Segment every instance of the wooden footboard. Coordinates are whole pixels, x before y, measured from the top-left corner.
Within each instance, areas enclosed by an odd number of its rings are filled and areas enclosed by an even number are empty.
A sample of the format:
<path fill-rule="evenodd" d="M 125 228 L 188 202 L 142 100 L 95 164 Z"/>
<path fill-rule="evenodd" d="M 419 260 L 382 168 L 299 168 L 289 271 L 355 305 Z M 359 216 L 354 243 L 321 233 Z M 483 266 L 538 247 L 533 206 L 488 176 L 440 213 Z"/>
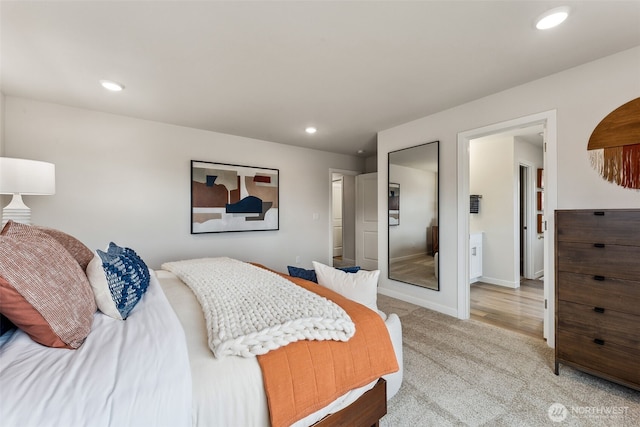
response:
<path fill-rule="evenodd" d="M 379 420 L 387 413 L 386 398 L 386 381 L 381 377 L 376 385 L 347 407 L 338 412 L 327 416 L 313 425 L 313 427 L 326 427 L 349 426 L 366 427 L 379 425 Z"/>

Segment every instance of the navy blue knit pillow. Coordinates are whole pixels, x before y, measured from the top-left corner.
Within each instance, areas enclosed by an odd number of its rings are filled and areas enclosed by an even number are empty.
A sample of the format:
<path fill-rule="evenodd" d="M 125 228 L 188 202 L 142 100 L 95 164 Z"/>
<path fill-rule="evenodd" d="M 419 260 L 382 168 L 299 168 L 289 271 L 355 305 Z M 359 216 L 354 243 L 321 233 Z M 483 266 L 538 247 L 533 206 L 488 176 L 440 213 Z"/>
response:
<path fill-rule="evenodd" d="M 293 266 L 287 266 L 288 272 L 290 276 L 295 277 L 301 278 L 307 280 L 317 283 L 317 277 L 314 269 L 310 270 Z"/>
<path fill-rule="evenodd" d="M 132 249 L 120 247 L 111 242 L 106 253 L 102 251 L 98 250 L 96 252 L 102 261 L 102 265 L 108 286 L 114 303 L 123 320 L 127 318 L 131 311 L 140 300 L 148 288 L 150 281 L 150 274 L 148 268 L 144 262 Z"/>
<path fill-rule="evenodd" d="M 110 242 L 107 253 L 112 256 L 122 256 L 130 258 L 135 261 L 135 265 L 139 274 L 148 285 L 150 280 L 150 274 L 148 268 L 144 262 L 133 249 L 125 247 L 121 247 L 112 242 Z"/>
<path fill-rule="evenodd" d="M 293 266 L 287 266 L 288 271 L 289 275 L 293 277 L 297 277 L 317 283 L 318 282 L 315 270 L 311 269 L 306 269 Z M 350 267 L 341 267 L 337 269 L 344 271 L 348 273 L 354 273 L 358 272 L 361 268 L 360 266 L 354 266 Z"/>

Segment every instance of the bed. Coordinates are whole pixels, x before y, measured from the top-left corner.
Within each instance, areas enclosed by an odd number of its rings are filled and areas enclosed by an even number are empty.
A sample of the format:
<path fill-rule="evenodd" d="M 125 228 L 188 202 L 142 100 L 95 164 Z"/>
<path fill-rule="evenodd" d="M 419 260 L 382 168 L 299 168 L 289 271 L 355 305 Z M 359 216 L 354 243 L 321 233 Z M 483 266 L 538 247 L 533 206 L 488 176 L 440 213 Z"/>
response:
<path fill-rule="evenodd" d="M 3 426 L 89 425 L 220 426 L 263 426 L 274 425 L 259 358 L 232 356 L 215 358 L 208 344 L 205 316 L 193 291 L 173 272 L 160 269 L 143 271 L 138 263 L 138 276 L 148 275 L 148 286 L 124 320 L 115 319 L 96 309 L 91 313 L 90 330 L 81 345 L 74 349 L 52 347 L 35 342 L 28 333 L 18 328 L 0 336 L 0 418 Z M 386 400 L 396 394 L 402 380 L 401 324 L 395 314 L 374 313 L 381 319 L 394 351 L 398 370 L 369 380 L 364 384 L 342 393 L 330 402 L 287 425 L 301 426 L 352 425 L 374 425 L 386 411 Z M 57 235 L 60 247 L 50 244 L 58 251 L 66 249 L 89 275 L 90 258 L 95 259 L 95 251 L 88 254 L 77 240 L 63 233 Z M 0 262 L 0 277 L 5 282 L 8 267 L 7 257 Z M 39 260 L 49 269 L 59 269 L 60 260 Z M 4 228 L 0 240 L 0 256 L 8 238 Z M 114 253 L 133 257 L 132 253 L 116 247 Z M 0 312 L 5 313 L 7 302 L 6 298 L 0 302 Z M 280 275 L 299 283 L 307 281 Z M 302 285 L 312 288 L 318 284 L 309 282 Z M 268 353 L 278 354 L 279 348 Z"/>

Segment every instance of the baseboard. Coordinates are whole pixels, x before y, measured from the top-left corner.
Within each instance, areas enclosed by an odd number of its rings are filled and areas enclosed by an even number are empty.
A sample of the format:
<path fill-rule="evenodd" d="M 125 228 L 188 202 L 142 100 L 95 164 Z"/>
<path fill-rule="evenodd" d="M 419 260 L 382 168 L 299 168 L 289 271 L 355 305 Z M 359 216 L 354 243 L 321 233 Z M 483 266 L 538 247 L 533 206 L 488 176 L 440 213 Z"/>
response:
<path fill-rule="evenodd" d="M 380 287 L 378 289 L 378 293 L 410 303 L 429 309 L 457 318 L 458 314 L 457 310 L 453 308 L 434 303 L 434 302 L 426 300 L 410 295 L 409 295 L 389 289 Z"/>
<path fill-rule="evenodd" d="M 483 276 L 479 278 L 478 277 L 477 281 L 490 284 L 501 286 L 509 288 L 516 289 L 520 287 L 520 282 L 512 282 L 499 279 Z"/>

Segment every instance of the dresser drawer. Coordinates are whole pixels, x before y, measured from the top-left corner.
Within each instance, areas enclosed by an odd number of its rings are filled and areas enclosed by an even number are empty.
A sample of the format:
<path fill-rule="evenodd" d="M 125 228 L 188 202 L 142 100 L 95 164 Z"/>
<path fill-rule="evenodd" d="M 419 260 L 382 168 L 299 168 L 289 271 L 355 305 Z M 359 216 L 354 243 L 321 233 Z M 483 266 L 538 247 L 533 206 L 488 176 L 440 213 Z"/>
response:
<path fill-rule="evenodd" d="M 607 342 L 603 345 L 596 344 L 591 338 L 566 331 L 559 330 L 556 336 L 556 356 L 559 360 L 575 364 L 594 374 L 619 381 L 636 388 L 640 387 L 640 359 L 637 353 L 624 347 Z"/>
<path fill-rule="evenodd" d="M 558 241 L 567 241 L 591 243 L 596 242 L 624 245 L 638 245 L 640 241 L 640 217 L 637 210 L 582 210 L 578 211 L 556 211 L 556 233 Z M 603 213 L 598 216 L 594 213 Z"/>
<path fill-rule="evenodd" d="M 625 246 L 606 244 L 598 248 L 599 243 L 579 243 L 559 241 L 556 248 L 557 262 L 557 270 L 591 275 L 596 275 L 631 280 L 640 280 L 640 246 Z"/>
<path fill-rule="evenodd" d="M 559 300 L 568 301 L 584 304 L 594 307 L 601 306 L 614 310 L 640 316 L 640 281 L 622 280 L 604 276 L 598 276 L 559 271 L 557 277 L 557 291 Z"/>
<path fill-rule="evenodd" d="M 557 329 L 568 331 L 594 339 L 601 339 L 607 344 L 616 344 L 640 352 L 640 317 L 626 313 L 616 311 L 600 306 L 591 306 L 564 301 L 559 301 L 558 306 Z"/>

